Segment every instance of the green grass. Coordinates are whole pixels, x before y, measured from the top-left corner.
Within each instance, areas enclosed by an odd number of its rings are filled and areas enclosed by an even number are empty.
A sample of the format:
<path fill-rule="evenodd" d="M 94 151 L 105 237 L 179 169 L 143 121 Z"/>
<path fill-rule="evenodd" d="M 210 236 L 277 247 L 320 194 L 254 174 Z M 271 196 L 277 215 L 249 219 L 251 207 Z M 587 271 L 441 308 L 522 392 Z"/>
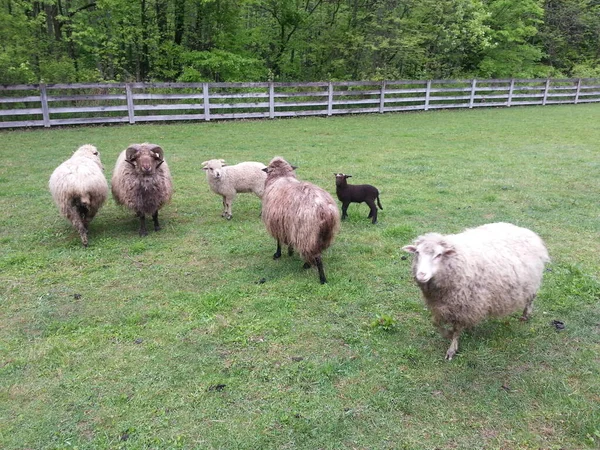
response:
<path fill-rule="evenodd" d="M 0 171 L 0 447 L 6 449 L 122 448 L 325 449 L 580 449 L 600 446 L 600 210 L 599 206 L 600 140 L 597 105 L 565 106 L 262 121 L 77 128 L 3 132 Z M 552 258 L 531 320 L 524 325 L 515 316 L 486 322 L 463 335 L 458 355 L 450 363 L 443 360 L 448 343 L 434 331 L 401 248 L 425 231 L 453 232 L 493 221 L 507 221 L 533 229 L 545 239 Z M 351 173 L 354 184 L 371 183 L 379 187 L 383 206 L 377 226 L 369 223 L 367 206 L 353 204 L 337 238 L 323 258 L 329 284 L 320 285 L 315 269 L 305 271 L 298 256 L 271 259 L 276 247 L 259 218 L 259 199 L 241 194 L 234 203 L 232 221 L 221 219 L 221 199 L 210 192 L 199 163 L 215 156 L 233 163 L 248 160 L 268 161 L 277 154 L 298 166 L 297 175 L 334 193 L 334 172 Z M 160 214 L 163 230 L 140 239 L 135 217 L 109 200 L 91 225 L 89 248 L 82 248 L 77 233 L 58 213 L 46 188 L 50 174 L 76 147 L 89 142 L 99 147 L 109 180 L 117 156 L 128 144 L 147 141 L 163 145 L 174 178 L 175 198 Z M 567 328 L 558 333 L 550 321 L 562 320 Z"/>

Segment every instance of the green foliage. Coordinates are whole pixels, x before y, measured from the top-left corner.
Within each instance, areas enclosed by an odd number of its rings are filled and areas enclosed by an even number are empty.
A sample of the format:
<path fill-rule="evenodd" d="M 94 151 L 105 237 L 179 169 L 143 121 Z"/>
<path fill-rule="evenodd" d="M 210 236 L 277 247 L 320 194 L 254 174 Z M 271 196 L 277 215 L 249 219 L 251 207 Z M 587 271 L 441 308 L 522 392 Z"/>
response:
<path fill-rule="evenodd" d="M 221 50 L 214 50 L 212 51 L 193 51 L 183 53 L 182 59 L 184 70 L 178 80 L 187 82 L 213 80 L 214 81 L 261 81 L 265 76 L 266 72 L 260 60 L 248 58 Z"/>
<path fill-rule="evenodd" d="M 488 77 L 528 77 L 585 74 L 598 65 L 597 43 L 600 39 L 600 6 L 590 0 L 569 0 L 545 3 L 540 0 L 434 0 L 391 2 L 372 1 L 268 0 L 145 0 L 139 3 L 120 0 L 87 1 L 83 0 L 30 2 L 23 0 L 5 0 L 0 8 L 0 73 L 9 83 L 48 80 L 66 81 L 121 80 L 191 81 L 328 80 Z"/>
<path fill-rule="evenodd" d="M 397 326 L 397 321 L 392 316 L 385 314 L 380 314 L 370 323 L 370 327 L 374 329 L 379 329 L 385 331 L 391 331 L 396 330 Z"/>

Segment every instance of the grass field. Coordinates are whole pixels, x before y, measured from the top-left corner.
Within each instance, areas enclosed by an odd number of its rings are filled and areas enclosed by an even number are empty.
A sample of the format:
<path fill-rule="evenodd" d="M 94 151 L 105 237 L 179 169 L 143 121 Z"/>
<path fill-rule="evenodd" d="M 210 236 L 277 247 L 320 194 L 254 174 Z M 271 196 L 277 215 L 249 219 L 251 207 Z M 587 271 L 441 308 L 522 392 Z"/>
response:
<path fill-rule="evenodd" d="M 264 121 L 99 127 L 3 132 L 0 171 L 0 449 L 190 448 L 229 449 L 578 449 L 600 447 L 600 111 L 598 104 Z M 552 257 L 530 322 L 520 323 L 519 314 L 500 320 L 490 320 L 463 335 L 458 355 L 450 362 L 443 361 L 448 342 L 436 333 L 410 274 L 410 260 L 400 248 L 428 230 L 449 233 L 493 221 L 506 221 L 533 229 L 544 238 Z M 322 256 L 329 284 L 320 285 L 315 269 L 303 270 L 299 257 L 271 259 L 276 247 L 259 218 L 260 201 L 252 195 L 239 195 L 234 204 L 232 221 L 221 219 L 221 199 L 209 191 L 200 163 L 215 156 L 233 163 L 248 160 L 267 161 L 279 154 L 298 167 L 297 176 L 335 192 L 333 172 L 351 173 L 353 183 L 372 183 L 380 188 L 383 207 L 377 226 L 369 223 L 367 206 L 353 204 L 333 246 Z M 109 181 L 118 153 L 131 143 L 146 141 L 162 145 L 174 178 L 175 198 L 160 213 L 163 230 L 140 239 L 137 218 L 108 201 L 90 226 L 90 247 L 82 248 L 77 232 L 58 214 L 46 186 L 51 172 L 79 146 L 90 142 L 99 148 Z M 552 320 L 564 321 L 565 329 L 558 332 Z"/>

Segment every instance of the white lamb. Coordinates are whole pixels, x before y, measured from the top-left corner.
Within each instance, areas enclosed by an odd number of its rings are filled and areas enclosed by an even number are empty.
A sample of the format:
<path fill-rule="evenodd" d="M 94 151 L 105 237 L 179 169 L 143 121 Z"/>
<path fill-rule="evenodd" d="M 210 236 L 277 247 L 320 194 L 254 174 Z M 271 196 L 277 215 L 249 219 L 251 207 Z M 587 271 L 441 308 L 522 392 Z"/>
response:
<path fill-rule="evenodd" d="M 232 218 L 232 205 L 237 193 L 253 193 L 262 199 L 267 175 L 263 170 L 266 166 L 259 162 L 244 162 L 228 167 L 223 159 L 213 159 L 208 161 L 202 162 L 203 169 L 206 173 L 209 185 L 212 191 L 223 197 L 223 211 L 222 216 L 229 220 Z"/>
<path fill-rule="evenodd" d="M 412 265 L 413 276 L 421 290 L 426 304 L 432 313 L 434 323 L 439 329 L 443 336 L 452 339 L 445 358 L 450 361 L 458 350 L 458 337 L 464 328 L 474 326 L 488 317 L 501 317 L 523 308 L 522 320 L 527 320 L 532 310 L 532 304 L 542 281 L 544 266 L 550 259 L 542 239 L 532 231 L 507 223 L 491 223 L 453 235 L 443 235 L 436 233 L 429 233 L 417 238 L 413 244 L 402 248 L 414 255 Z M 443 326 L 450 325 L 450 331 Z"/>

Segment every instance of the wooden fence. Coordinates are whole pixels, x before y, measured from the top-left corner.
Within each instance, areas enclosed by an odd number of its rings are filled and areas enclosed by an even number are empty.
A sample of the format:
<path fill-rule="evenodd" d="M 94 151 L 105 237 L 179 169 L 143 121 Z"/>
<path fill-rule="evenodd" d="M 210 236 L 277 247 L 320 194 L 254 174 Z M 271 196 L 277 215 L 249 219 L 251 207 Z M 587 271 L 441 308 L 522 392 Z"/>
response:
<path fill-rule="evenodd" d="M 284 83 L 279 82 L 245 83 L 125 83 L 6 85 L 0 87 L 0 128 L 110 123 L 134 123 L 151 121 L 198 120 L 204 121 L 228 119 L 270 118 L 316 115 L 330 116 L 338 114 L 377 113 L 454 108 L 591 103 L 600 101 L 600 79 L 504 79 L 474 80 L 437 80 L 421 81 L 409 80 L 387 81 Z"/>

